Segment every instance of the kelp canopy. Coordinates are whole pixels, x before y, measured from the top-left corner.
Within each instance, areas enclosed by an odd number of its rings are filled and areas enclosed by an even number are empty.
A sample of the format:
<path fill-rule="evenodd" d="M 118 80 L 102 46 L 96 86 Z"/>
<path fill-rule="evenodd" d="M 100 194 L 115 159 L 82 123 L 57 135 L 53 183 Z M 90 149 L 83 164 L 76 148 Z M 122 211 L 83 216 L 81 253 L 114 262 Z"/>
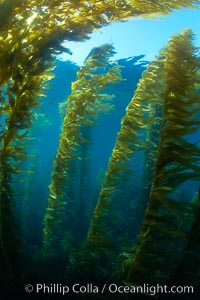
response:
<path fill-rule="evenodd" d="M 174 9 L 178 9 L 185 7 L 195 8 L 199 1 L 148 1 L 84 1 L 80 0 L 72 1 L 38 1 L 16 0 L 6 1 L 0 1 L 0 26 L 2 34 L 2 40 L 6 39 L 7 48 L 3 47 L 1 49 L 7 51 L 7 54 L 23 47 L 25 53 L 30 54 L 36 51 L 40 55 L 44 54 L 48 47 L 53 51 L 65 51 L 65 47 L 60 46 L 64 39 L 68 40 L 79 41 L 86 39 L 91 32 L 114 21 L 125 19 L 135 16 L 150 17 L 157 15 L 161 15 L 169 13 Z M 40 29 L 45 27 L 45 31 Z"/>
<path fill-rule="evenodd" d="M 22 246 L 20 232 L 15 220 L 15 198 L 12 179 L 14 174 L 21 174 L 24 161 L 30 156 L 26 153 L 26 148 L 31 140 L 28 136 L 34 117 L 33 111 L 38 108 L 48 86 L 46 82 L 53 78 L 52 70 L 55 65 L 55 54 L 65 51 L 70 54 L 70 50 L 62 45 L 63 41 L 82 41 L 89 38 L 90 33 L 111 22 L 139 16 L 150 18 L 169 13 L 174 9 L 179 9 L 183 7 L 196 8 L 200 1 L 92 1 L 58 1 L 0 0 L 0 116 L 1 120 L 0 135 L 0 255 L 1 269 L 0 273 L 3 284 L 6 288 L 22 279 L 20 263 L 20 258 Z M 189 54 L 185 55 L 181 48 L 167 52 L 165 65 L 168 78 L 167 85 L 162 92 L 166 111 L 163 110 L 163 119 L 159 149 L 152 182 L 150 201 L 143 225 L 135 255 L 131 258 L 130 271 L 127 278 L 131 281 L 134 276 L 134 269 L 141 268 L 141 258 L 139 254 L 145 252 L 148 247 L 152 228 L 156 227 L 155 223 L 148 221 L 149 215 L 156 214 L 159 224 L 163 222 L 163 211 L 152 212 L 152 208 L 162 201 L 162 205 L 171 212 L 171 205 L 177 209 L 175 204 L 163 196 L 155 203 L 156 197 L 160 196 L 161 191 L 166 193 L 174 186 L 191 176 L 196 178 L 200 168 L 196 164 L 199 147 L 192 145 L 183 139 L 181 135 L 193 133 L 196 128 L 193 124 L 193 110 L 196 110 L 196 94 L 192 96 L 192 110 L 186 96 L 195 91 L 200 80 L 195 78 L 199 71 L 199 62 L 189 45 Z M 55 190 L 57 170 L 52 175 L 53 181 L 50 187 L 49 205 L 47 215 L 55 209 Z M 103 86 L 108 82 L 117 81 L 120 77 L 116 66 L 109 70 Z M 66 149 L 62 149 L 63 142 L 62 138 L 67 139 L 67 133 L 63 131 L 61 135 L 61 147 L 56 158 L 55 168 L 58 168 L 60 154 L 67 158 Z M 174 71 L 174 64 L 173 57 L 183 56 L 186 63 L 183 69 Z M 118 168 L 124 169 L 124 165 L 117 165 L 111 158 L 111 164 L 106 175 L 105 180 L 109 179 L 110 174 Z M 179 162 L 168 165 L 168 161 L 163 161 L 164 154 L 173 148 L 173 160 Z M 138 113 L 136 108 L 134 115 L 127 113 L 128 118 L 121 122 L 125 127 L 134 121 Z M 192 162 L 187 161 L 187 153 L 184 154 L 185 164 L 179 155 L 182 147 L 192 154 Z M 137 129 L 143 129 L 143 112 L 139 112 L 139 124 L 135 125 Z M 170 172 L 171 168 L 179 174 L 173 184 Z M 108 194 L 106 180 L 101 195 Z M 132 155 L 135 150 L 128 144 L 127 149 Z M 182 123 L 177 125 L 173 119 L 177 116 Z M 169 134 L 173 134 L 178 139 L 176 144 Z M 182 103 L 187 107 L 185 112 L 183 108 L 177 111 Z M 198 215 L 193 223 L 195 228 L 198 223 Z M 64 120 L 64 128 L 69 124 L 67 119 Z M 189 172 L 182 172 L 187 169 L 193 170 L 193 173 Z M 114 150 L 115 158 L 120 158 Z M 68 110 L 67 114 L 69 117 L 72 111 Z M 187 112 L 189 118 L 183 118 Z M 88 238 L 95 236 L 88 233 Z M 62 187 L 58 192 L 62 195 Z M 86 62 L 91 64 L 91 58 Z M 116 147 L 120 146 L 119 140 Z M 147 248 L 142 246 L 147 243 Z M 179 85 L 183 77 L 183 83 Z M 127 139 L 127 131 L 124 135 Z M 118 154 L 122 155 L 121 149 Z M 169 154 L 166 159 L 170 160 Z M 69 147 L 70 143 L 64 146 Z M 167 215 L 167 220 L 171 218 Z M 48 236 L 49 241 L 52 236 Z M 187 245 L 191 245 L 190 240 Z"/>

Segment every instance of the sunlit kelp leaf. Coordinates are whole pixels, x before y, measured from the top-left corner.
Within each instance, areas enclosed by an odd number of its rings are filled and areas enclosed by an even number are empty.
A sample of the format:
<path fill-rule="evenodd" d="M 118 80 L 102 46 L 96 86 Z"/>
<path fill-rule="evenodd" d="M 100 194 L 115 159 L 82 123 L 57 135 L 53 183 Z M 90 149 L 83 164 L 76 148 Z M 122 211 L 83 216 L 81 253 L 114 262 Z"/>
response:
<path fill-rule="evenodd" d="M 59 1 L 53 0 L 50 2 L 45 0 L 39 1 L 33 1 L 18 0 L 14 1 L 2 1 L 1 6 L 1 22 L 2 40 L 6 41 L 8 47 L 7 52 L 1 52 L 5 61 L 4 66 L 9 68 L 10 63 L 6 63 L 6 58 L 12 56 L 16 50 L 23 46 L 23 51 L 27 58 L 23 58 L 29 62 L 35 59 L 35 55 L 34 50 L 41 57 L 46 55 L 45 49 L 49 49 L 51 53 L 55 53 L 69 51 L 61 44 L 65 40 L 79 41 L 89 38 L 90 33 L 99 28 L 108 24 L 113 21 L 126 19 L 135 16 L 150 17 L 154 15 L 161 15 L 169 13 L 174 9 L 179 9 L 182 7 L 188 7 L 195 8 L 199 1 L 151 1 L 147 2 L 143 1 L 106 1 L 76 1 L 76 3 L 73 1 Z M 41 29 L 45 27 L 45 31 Z"/>

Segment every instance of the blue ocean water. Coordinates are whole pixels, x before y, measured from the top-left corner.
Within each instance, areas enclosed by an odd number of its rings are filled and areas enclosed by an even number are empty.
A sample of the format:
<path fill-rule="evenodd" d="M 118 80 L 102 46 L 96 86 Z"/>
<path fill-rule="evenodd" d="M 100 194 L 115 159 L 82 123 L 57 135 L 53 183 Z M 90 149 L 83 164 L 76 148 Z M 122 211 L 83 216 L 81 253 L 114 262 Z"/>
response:
<path fill-rule="evenodd" d="M 76 73 L 79 67 L 70 61 L 64 62 L 57 59 L 56 67 L 54 71 L 55 77 L 50 84 L 51 88 L 47 91 L 47 98 L 44 99 L 43 103 L 38 112 L 43 115 L 38 125 L 37 118 L 33 130 L 32 135 L 36 140 L 30 150 L 32 152 L 36 154 L 33 158 L 33 164 L 34 171 L 30 176 L 31 183 L 28 189 L 28 196 L 30 208 L 29 214 L 30 222 L 28 226 L 28 237 L 33 243 L 32 238 L 40 246 L 42 241 L 43 218 L 47 202 L 53 164 L 57 151 L 63 118 L 59 112 L 59 104 L 65 101 L 71 92 L 71 83 L 76 80 Z M 93 129 L 92 134 L 91 157 L 89 162 L 88 185 L 87 195 L 91 201 L 94 196 L 99 172 L 106 170 L 109 158 L 112 152 L 115 142 L 117 134 L 120 128 L 120 122 L 125 112 L 127 106 L 130 100 L 133 96 L 133 92 L 142 73 L 146 68 L 148 62 L 144 60 L 144 55 L 136 57 L 131 57 L 119 60 L 118 63 L 123 66 L 122 71 L 123 81 L 115 86 L 109 88 L 109 93 L 114 95 L 114 111 L 100 117 L 96 125 Z M 30 161 L 27 167 L 32 165 Z M 20 204 L 20 210 L 22 209 Z"/>
<path fill-rule="evenodd" d="M 15 139 L 9 144 L 7 132 L 12 132 L 12 111 L 18 104 L 12 82 L 19 82 L 11 76 L 6 83 L 2 84 L 0 93 L 1 119 L 0 135 L 1 163 L 1 252 L 2 277 L 6 293 L 5 299 L 18 299 L 17 292 L 28 297 L 53 299 L 65 296 L 70 299 L 75 296 L 84 299 L 120 299 L 133 298 L 133 292 L 129 290 L 143 284 L 194 285 L 195 292 L 182 299 L 199 299 L 199 292 L 198 288 L 200 275 L 199 264 L 199 202 L 200 198 L 199 183 L 200 159 L 199 150 L 199 78 L 200 58 L 199 48 L 193 53 L 187 43 L 185 48 L 180 48 L 171 55 L 149 69 L 152 60 L 159 52 L 152 49 L 149 40 L 147 48 L 143 37 L 140 47 L 133 51 L 132 44 L 140 44 L 141 31 L 135 37 L 133 23 L 127 23 L 129 44 L 125 45 L 123 40 L 116 41 L 116 53 L 106 66 L 98 68 L 105 57 L 101 54 L 96 62 L 97 66 L 93 74 L 85 75 L 80 57 L 76 57 L 79 46 L 75 43 L 75 54 L 55 57 L 55 68 L 51 70 L 55 77 L 48 82 L 48 87 L 44 88 L 45 96 L 40 98 L 40 106 L 30 110 L 31 127 L 27 129 L 20 128 L 21 118 L 17 124 L 19 129 Z M 167 38 L 172 35 L 171 25 L 175 34 L 184 34 L 175 29 L 187 23 L 183 16 L 195 17 L 191 20 L 191 26 L 197 37 L 195 45 L 199 42 L 199 33 L 197 23 L 199 11 L 183 10 L 165 19 L 141 22 L 141 30 L 147 30 L 148 24 L 152 25 L 150 32 L 152 36 L 158 22 L 165 22 L 165 30 L 153 36 L 158 48 L 163 37 L 167 46 Z M 90 82 L 96 75 L 101 77 L 114 66 L 120 66 L 121 81 L 105 83 L 102 99 L 112 97 L 113 109 L 105 113 L 98 114 L 99 102 L 94 110 L 93 103 L 87 104 L 89 97 L 88 89 L 96 88 L 95 84 L 91 87 Z M 92 39 L 93 43 L 85 56 L 87 63 L 95 52 L 99 53 L 101 46 Z M 16 245 L 20 240 L 19 253 L 19 265 L 13 263 L 15 255 L 14 244 L 8 237 L 13 234 L 16 238 Z M 141 93 L 135 101 L 134 109 L 129 106 L 142 81 L 146 93 Z M 134 294 L 135 299 L 151 299 L 154 295 L 144 289 L 141 293 Z M 112 36 L 110 47 L 115 47 L 116 29 L 121 24 L 116 24 L 109 29 Z M 163 78 L 158 76 L 155 83 L 151 74 L 156 70 L 162 70 L 164 64 L 165 68 L 162 74 Z M 157 292 L 157 299 L 170 299 L 167 294 Z M 10 284 L 16 287 L 15 296 L 8 293 Z M 11 283 L 15 274 L 20 272 L 19 283 Z M 19 142 L 22 135 L 27 137 L 28 145 Z M 78 78 L 84 79 L 78 88 L 74 90 Z M 75 285 L 83 285 L 82 292 L 77 292 Z M 142 79 L 149 70 L 149 82 Z M 125 119 L 131 109 L 136 114 Z M 119 135 L 124 122 L 126 126 L 123 134 Z M 91 126 L 83 126 L 84 122 L 91 121 Z M 60 145 L 66 143 L 67 147 L 61 150 Z M 108 292 L 100 295 L 105 286 Z M 75 134 L 67 135 L 67 130 L 71 130 Z M 26 158 L 20 159 L 22 154 L 25 150 Z M 17 65 L 14 61 L 12 67 L 14 71 Z M 62 295 L 64 286 L 67 295 Z M 171 19 L 176 20 L 173 28 Z M 88 110 L 82 115 L 86 105 Z M 14 157 L 15 150 L 20 155 Z M 17 165 L 17 171 L 11 169 Z M 12 107 L 13 98 L 16 104 Z M 112 292 L 115 287 L 120 289 Z M 129 48 L 128 52 L 122 50 Z M 178 51 L 179 55 L 174 59 Z"/>

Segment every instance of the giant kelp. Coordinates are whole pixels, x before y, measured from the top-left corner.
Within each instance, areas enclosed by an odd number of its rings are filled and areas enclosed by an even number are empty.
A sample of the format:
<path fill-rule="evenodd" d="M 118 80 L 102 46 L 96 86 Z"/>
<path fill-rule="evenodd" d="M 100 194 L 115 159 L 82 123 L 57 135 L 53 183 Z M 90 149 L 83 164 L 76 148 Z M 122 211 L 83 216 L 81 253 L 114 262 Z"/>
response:
<path fill-rule="evenodd" d="M 111 155 L 97 204 L 92 217 L 90 227 L 87 238 L 87 244 L 99 251 L 106 250 L 113 242 L 113 247 L 118 244 L 115 239 L 125 234 L 117 229 L 120 216 L 120 208 L 115 207 L 117 203 L 122 202 L 128 204 L 127 199 L 124 198 L 124 192 L 123 188 L 127 176 L 133 176 L 131 184 L 135 186 L 137 179 L 137 174 L 138 170 L 137 166 L 138 162 L 136 155 L 138 152 L 147 151 L 147 143 L 151 151 L 148 154 L 149 160 L 154 162 L 156 154 L 152 145 L 153 142 L 148 135 L 153 132 L 154 124 L 159 124 L 161 118 L 153 113 L 156 107 L 158 109 L 161 104 L 161 93 L 164 86 L 162 65 L 163 65 L 162 56 L 156 61 L 151 63 L 147 68 L 138 84 L 136 91 L 127 108 L 125 116 L 121 119 L 121 127 L 117 137 L 115 145 Z M 150 176 L 148 176 L 151 184 L 151 171 L 149 167 Z M 133 196 L 132 202 L 136 202 Z"/>
<path fill-rule="evenodd" d="M 108 166 L 102 186 L 96 208 L 94 210 L 86 242 L 80 252 L 75 251 L 72 258 L 76 261 L 70 271 L 81 280 L 111 280 L 118 255 L 123 245 L 120 235 L 125 235 L 120 226 L 124 221 L 121 215 L 120 207 L 115 203 L 126 202 L 122 187 L 126 180 L 126 176 L 137 171 L 135 158 L 137 153 L 142 151 L 145 153 L 141 186 L 141 194 L 143 198 L 142 209 L 143 214 L 147 204 L 148 197 L 150 197 L 139 237 L 139 243 L 134 248 L 134 253 L 133 257 L 122 249 L 122 256 L 129 259 L 121 264 L 120 268 L 127 271 L 129 266 L 128 278 L 123 277 L 125 272 L 121 272 L 121 279 L 127 279 L 128 284 L 149 282 L 153 283 L 169 281 L 180 255 L 183 244 L 187 238 L 193 218 L 194 208 L 189 202 L 177 200 L 174 192 L 179 185 L 190 180 L 199 180 L 199 145 L 190 141 L 192 134 L 196 133 L 199 128 L 198 112 L 199 108 L 199 60 L 198 51 L 192 44 L 192 32 L 186 29 L 182 34 L 174 36 L 160 53 L 156 61 L 150 63 L 147 70 L 143 74 L 133 98 L 127 108 L 125 117 L 121 120 L 121 127 Z M 198 222 L 198 213 L 194 223 L 196 228 Z M 129 238 L 129 252 L 133 243 Z M 137 210 L 129 212 L 135 214 L 142 212 Z M 84 278 L 80 276 L 80 268 L 83 272 Z M 197 240 L 195 247 L 199 245 Z M 135 201 L 134 195 L 131 200 Z"/>
<path fill-rule="evenodd" d="M 42 90 L 47 77 L 50 78 L 50 73 L 47 74 L 49 68 L 52 68 L 52 60 L 50 59 L 37 57 L 37 59 L 33 61 L 25 55 L 23 47 L 12 54 L 6 52 L 12 43 L 12 36 L 11 34 L 5 38 L 2 33 L 1 38 L 1 76 L 1 117 L 2 123 L 0 141 L 1 152 L 0 155 L 1 166 L 0 173 L 1 188 L 0 192 L 1 212 L 1 248 L 2 252 L 1 256 L 3 259 L 2 265 L 9 263 L 13 275 L 18 276 L 14 271 L 16 263 L 14 262 L 18 256 L 20 250 L 19 246 L 14 250 L 17 246 L 20 234 L 16 229 L 14 213 L 14 201 L 12 185 L 12 174 L 16 174 L 21 173 L 21 168 L 24 161 L 28 157 L 26 154 L 26 147 L 32 139 L 26 135 L 31 125 L 31 121 L 33 117 L 32 110 L 39 106 L 39 96 L 43 95 Z M 30 61 L 26 65 L 26 59 Z M 9 279 L 5 275 L 5 280 Z M 7 55 L 4 61 L 5 54 Z"/>
<path fill-rule="evenodd" d="M 118 2 L 114 1 L 61 1 L 54 0 L 50 2 L 45 0 L 41 1 L 31 0 L 27 1 L 23 0 L 21 1 L 1 1 L 1 25 L 0 29 L 1 35 L 0 39 L 3 43 L 1 46 L 1 73 L 0 82 L 7 79 L 11 71 L 13 63 L 16 61 L 16 54 L 23 55 L 24 64 L 28 65 L 39 57 L 44 57 L 47 53 L 47 49 L 52 53 L 67 51 L 61 44 L 65 40 L 81 41 L 89 37 L 89 34 L 95 30 L 111 22 L 128 18 L 128 17 L 137 16 L 151 17 L 151 13 L 160 15 L 168 13 L 174 9 L 178 9 L 184 6 L 195 8 L 200 1 L 156 1 L 150 2 L 122 1 Z M 45 26 L 45 30 L 40 30 Z M 18 53 L 22 50 L 23 54 Z"/>
<path fill-rule="evenodd" d="M 157 151 L 159 140 L 159 134 L 161 125 L 162 115 L 162 99 L 161 85 L 164 85 L 163 75 L 163 69 L 161 66 L 161 57 L 157 59 L 160 60 L 160 70 L 156 72 L 158 76 L 162 74 L 160 85 L 161 86 L 157 85 L 155 89 L 152 84 L 152 89 L 154 89 L 154 94 L 153 92 L 150 96 L 148 91 L 149 107 L 149 111 L 151 122 L 147 128 L 146 133 L 144 156 L 142 169 L 141 186 L 138 197 L 137 202 L 135 205 L 133 216 L 136 232 L 139 233 L 140 229 L 141 222 L 143 218 L 145 212 L 151 189 L 152 181 L 153 170 L 157 155 Z M 156 99 L 156 90 L 159 97 Z M 155 81 L 158 83 L 158 80 Z"/>
<path fill-rule="evenodd" d="M 89 34 L 95 30 L 113 21 L 122 20 L 135 16 L 151 17 L 168 13 L 183 6 L 188 7 L 195 7 L 200 1 L 117 1 L 68 1 L 54 0 L 50 1 L 24 0 L 1 0 L 0 5 L 0 107 L 1 124 L 0 133 L 0 184 L 0 226 L 2 269 L 3 282 L 7 282 L 13 278 L 13 270 L 16 269 L 17 278 L 16 258 L 21 248 L 19 243 L 20 235 L 15 220 L 14 196 L 12 182 L 12 175 L 21 173 L 23 163 L 28 157 L 26 153 L 26 147 L 30 140 L 27 136 L 27 130 L 31 125 L 31 121 L 33 117 L 33 110 L 38 107 L 41 98 L 44 94 L 45 82 L 51 79 L 52 75 L 49 71 L 54 65 L 52 55 L 65 51 L 70 53 L 70 51 L 61 45 L 64 40 L 80 41 L 89 38 Z M 190 174 L 182 174 L 182 179 L 190 178 Z M 184 121 L 184 126 L 189 125 L 191 121 Z M 184 145 L 188 150 L 188 145 L 186 141 Z M 187 166 L 192 167 L 189 161 Z M 178 128 L 176 123 L 174 128 Z M 176 159 L 177 155 L 173 154 Z"/>
<path fill-rule="evenodd" d="M 18 33 L 16 37 L 11 44 L 14 50 L 18 48 L 16 41 L 19 43 L 18 34 L 24 35 L 24 39 L 20 39 L 22 43 L 29 42 L 29 49 L 37 45 L 38 52 L 41 56 L 45 54 L 45 49 L 49 48 L 52 52 L 67 51 L 61 44 L 64 39 L 78 41 L 88 38 L 88 35 L 95 30 L 111 22 L 124 19 L 135 16 L 151 17 L 152 14 L 160 15 L 169 13 L 174 9 L 178 9 L 182 7 L 190 7 L 195 8 L 199 1 L 190 1 L 184 0 L 174 1 L 129 1 L 125 0 L 116 2 L 111 0 L 107 1 L 84 1 L 80 0 L 74 1 L 63 1 L 52 0 L 51 2 L 44 0 L 40 1 L 32 0 L 26 1 L 24 0 L 20 1 L 8 1 L 3 1 L 0 3 L 1 7 L 1 14 L 8 18 L 1 17 L 2 28 L 6 35 L 8 34 L 15 36 L 14 33 Z M 30 31 L 28 35 L 24 30 L 24 23 Z M 45 26 L 45 31 L 39 30 Z"/>
<path fill-rule="evenodd" d="M 49 256 L 51 252 L 53 256 L 58 256 L 58 245 L 63 236 L 64 227 L 71 234 L 70 228 L 73 223 L 71 217 L 75 213 L 73 208 L 76 204 L 70 194 L 70 188 L 72 183 L 73 163 L 74 161 L 87 159 L 82 155 L 83 144 L 87 144 L 91 141 L 84 137 L 84 128 L 89 128 L 94 125 L 100 113 L 107 113 L 112 107 L 112 103 L 113 95 L 102 93 L 108 84 L 113 84 L 121 80 L 120 69 L 117 64 L 109 65 L 109 59 L 114 53 L 114 48 L 110 45 L 106 44 L 93 49 L 87 58 L 85 64 L 77 73 L 77 81 L 72 83 L 72 92 L 68 99 L 65 117 L 63 121 L 62 130 L 60 137 L 59 145 L 54 163 L 54 168 L 52 174 L 48 202 L 48 206 L 45 217 L 44 238 L 44 255 Z M 80 175 L 80 183 L 83 184 L 81 174 Z M 68 223 L 67 229 L 64 224 Z M 83 205 L 83 202 L 78 205 Z"/>
<path fill-rule="evenodd" d="M 157 157 L 154 169 L 150 198 L 139 237 L 139 242 L 136 248 L 130 267 L 128 278 L 129 282 L 144 282 L 148 279 L 151 282 L 155 282 L 168 280 L 176 264 L 177 257 L 180 253 L 181 246 L 177 246 L 176 241 L 185 240 L 188 228 L 188 222 L 191 221 L 192 211 L 192 207 L 190 203 L 176 200 L 171 192 L 187 180 L 198 180 L 200 168 L 199 163 L 199 146 L 189 141 L 189 136 L 197 131 L 199 127 L 199 121 L 197 115 L 199 108 L 200 95 L 198 93 L 198 89 L 200 81 L 199 74 L 200 60 L 197 50 L 192 43 L 193 35 L 190 30 L 185 30 L 182 34 L 174 36 L 164 50 L 163 54 L 166 60 L 164 65 L 165 73 L 165 87 L 162 94 L 163 103 L 162 114 L 162 122 L 161 126 Z"/>

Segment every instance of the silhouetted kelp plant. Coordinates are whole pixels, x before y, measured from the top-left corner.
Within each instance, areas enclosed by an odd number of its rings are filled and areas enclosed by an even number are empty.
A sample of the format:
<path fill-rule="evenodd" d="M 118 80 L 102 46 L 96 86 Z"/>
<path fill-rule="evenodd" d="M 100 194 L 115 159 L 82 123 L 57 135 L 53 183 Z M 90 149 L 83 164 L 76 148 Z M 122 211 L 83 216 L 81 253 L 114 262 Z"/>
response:
<path fill-rule="evenodd" d="M 53 78 L 56 55 L 64 51 L 70 54 L 70 50 L 62 45 L 63 41 L 81 41 L 88 38 L 91 32 L 114 21 L 123 20 L 135 16 L 151 18 L 169 13 L 174 9 L 184 7 L 195 8 L 199 1 L 62 1 L 55 0 L 49 1 L 1 0 L 0 5 L 0 153 L 0 277 L 4 293 L 22 293 L 27 280 L 34 282 L 41 280 L 46 282 L 89 283 L 117 282 L 132 286 L 145 283 L 154 284 L 190 284 L 196 288 L 196 293 L 186 299 L 199 299 L 198 288 L 200 277 L 199 201 L 200 197 L 199 191 L 189 199 L 178 197 L 179 188 L 191 181 L 199 182 L 200 166 L 200 151 L 199 142 L 196 137 L 199 133 L 200 85 L 200 61 L 199 50 L 193 44 L 193 33 L 189 28 L 180 34 L 176 34 L 160 52 L 155 61 L 151 62 L 143 73 L 132 98 L 126 109 L 106 171 L 101 169 L 94 200 L 87 195 L 92 151 L 92 134 L 97 122 L 103 114 L 111 114 L 114 107 L 114 95 L 110 91 L 121 85 L 123 69 L 119 63 L 110 61 L 114 51 L 113 46 L 106 44 L 93 49 L 86 58 L 84 65 L 77 72 L 77 80 L 72 82 L 71 93 L 68 97 L 56 156 L 54 160 L 49 189 L 48 203 L 44 215 L 44 225 L 43 242 L 40 248 L 33 252 L 29 268 L 24 266 L 24 261 L 31 255 L 25 252 L 33 246 L 28 240 L 26 229 L 28 202 L 28 189 L 34 169 L 34 149 L 30 150 L 34 142 L 32 128 L 37 116 L 36 112 L 49 88 L 47 82 Z M 16 209 L 16 200 L 22 202 L 21 222 Z M 23 183 L 26 193 L 22 200 L 17 194 Z M 137 192 L 130 195 L 130 187 L 137 187 Z M 26 161 L 30 161 L 30 169 L 26 169 Z M 158 295 L 160 300 L 165 295 Z M 20 179 L 22 184 L 16 184 Z"/>

